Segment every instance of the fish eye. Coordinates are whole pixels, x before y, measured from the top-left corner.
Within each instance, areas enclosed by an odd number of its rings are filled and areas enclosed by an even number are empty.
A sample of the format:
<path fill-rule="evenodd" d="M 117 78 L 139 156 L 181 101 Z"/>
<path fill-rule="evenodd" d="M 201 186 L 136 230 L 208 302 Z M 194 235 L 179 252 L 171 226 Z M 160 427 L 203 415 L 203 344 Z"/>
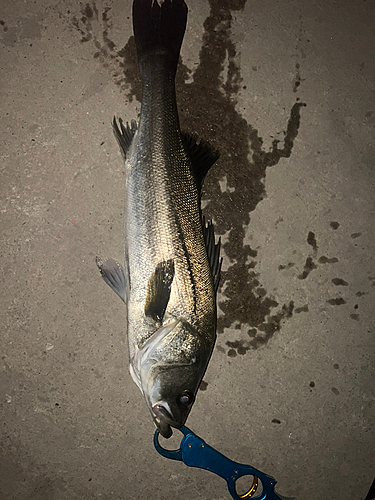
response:
<path fill-rule="evenodd" d="M 179 395 L 178 402 L 182 405 L 186 407 L 192 404 L 194 400 L 194 397 L 192 393 L 188 391 L 184 391 L 180 396 Z"/>

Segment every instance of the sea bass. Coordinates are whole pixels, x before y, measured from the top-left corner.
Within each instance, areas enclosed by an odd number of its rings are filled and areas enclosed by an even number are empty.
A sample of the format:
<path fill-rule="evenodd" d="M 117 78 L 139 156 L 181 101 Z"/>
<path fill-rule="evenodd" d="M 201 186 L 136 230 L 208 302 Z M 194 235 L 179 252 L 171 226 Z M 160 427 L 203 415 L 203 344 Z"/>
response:
<path fill-rule="evenodd" d="M 113 121 L 113 129 L 125 162 L 125 267 L 110 259 L 97 259 L 97 264 L 104 279 L 126 304 L 131 376 L 143 394 L 156 426 L 164 437 L 172 436 L 172 427 L 179 428 L 185 423 L 211 356 L 216 337 L 216 293 L 220 276 L 221 260 L 219 256 L 220 240 L 216 244 L 212 223 L 206 223 L 202 215 L 200 204 L 201 190 L 205 175 L 219 156 L 207 145 L 180 131 L 175 92 L 175 76 L 187 19 L 187 6 L 183 0 L 165 0 L 160 6 L 156 0 L 133 0 L 133 26 L 139 66 L 143 82 L 143 93 L 139 125 L 133 120 L 125 125 L 121 119 Z"/>

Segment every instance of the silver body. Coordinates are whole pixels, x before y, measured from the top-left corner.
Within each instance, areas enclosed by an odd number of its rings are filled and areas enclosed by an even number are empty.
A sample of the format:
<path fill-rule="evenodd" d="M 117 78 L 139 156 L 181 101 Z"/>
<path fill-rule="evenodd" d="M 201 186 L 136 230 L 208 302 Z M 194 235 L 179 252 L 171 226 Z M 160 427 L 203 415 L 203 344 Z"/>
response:
<path fill-rule="evenodd" d="M 212 275 L 203 236 L 198 191 L 192 170 L 192 165 L 182 143 L 174 91 L 174 77 L 162 67 L 162 61 L 155 60 L 155 68 L 149 68 L 149 80 L 145 82 L 139 126 L 126 159 L 125 232 L 125 263 L 128 267 L 130 279 L 130 292 L 128 296 L 128 330 L 130 358 L 135 370 L 134 359 L 138 351 L 156 331 L 144 314 L 148 280 L 160 262 L 172 259 L 175 264 L 175 272 L 164 322 L 168 322 L 173 318 L 183 318 L 202 335 L 207 343 L 212 346 L 215 340 L 216 309 Z"/>
<path fill-rule="evenodd" d="M 187 377 L 185 389 L 195 394 L 208 363 L 216 339 L 216 307 L 214 286 L 202 229 L 199 194 L 190 158 L 184 148 L 181 136 L 175 98 L 174 75 L 164 63 L 163 57 L 154 56 L 143 71 L 144 87 L 140 121 L 126 160 L 125 233 L 125 264 L 128 272 L 130 285 L 127 301 L 128 332 L 131 372 L 135 381 L 143 393 L 150 409 L 160 402 L 174 417 L 169 423 L 178 427 L 185 422 L 187 415 L 179 415 L 158 391 L 158 386 L 164 382 L 155 380 L 155 371 L 162 366 L 171 368 L 175 365 L 180 367 L 179 374 L 175 369 L 175 377 Z M 168 303 L 161 325 L 144 315 L 149 281 L 158 264 L 170 260 L 174 261 L 174 274 Z M 170 380 L 171 374 L 163 375 L 171 386 L 175 382 L 184 391 L 184 382 Z"/>

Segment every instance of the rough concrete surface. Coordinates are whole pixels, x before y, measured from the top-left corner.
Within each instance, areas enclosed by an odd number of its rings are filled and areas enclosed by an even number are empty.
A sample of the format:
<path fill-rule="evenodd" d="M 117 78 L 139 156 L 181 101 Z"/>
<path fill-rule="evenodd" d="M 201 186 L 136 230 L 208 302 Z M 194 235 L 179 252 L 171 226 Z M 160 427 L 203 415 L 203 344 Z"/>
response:
<path fill-rule="evenodd" d="M 363 500 L 374 477 L 374 239 L 375 11 L 373 1 L 295 0 L 190 0 L 188 25 L 177 80 L 181 126 L 212 143 L 222 155 L 207 177 L 203 197 L 204 213 L 215 221 L 216 233 L 222 235 L 224 262 L 218 301 L 219 315 L 217 344 L 187 425 L 214 447 L 238 462 L 249 463 L 277 478 L 279 493 L 302 500 Z M 153 425 L 142 396 L 129 376 L 123 305 L 101 279 L 94 262 L 97 254 L 123 259 L 123 164 L 109 124 L 114 114 L 129 120 L 139 116 L 141 94 L 132 35 L 130 0 L 81 3 L 70 0 L 0 2 L 1 55 L 1 371 L 0 496 L 1 500 L 145 499 L 226 500 L 229 496 L 222 478 L 160 457 L 152 447 Z"/>

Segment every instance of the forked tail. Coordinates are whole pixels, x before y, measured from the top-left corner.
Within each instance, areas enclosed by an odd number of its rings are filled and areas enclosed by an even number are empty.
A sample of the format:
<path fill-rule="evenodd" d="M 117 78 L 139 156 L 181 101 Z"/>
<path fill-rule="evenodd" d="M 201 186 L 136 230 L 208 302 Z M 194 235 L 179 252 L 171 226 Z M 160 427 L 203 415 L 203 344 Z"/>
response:
<path fill-rule="evenodd" d="M 165 0 L 160 6 L 157 0 L 134 0 L 133 7 L 133 27 L 138 58 L 141 70 L 148 57 L 158 54 L 163 54 L 168 62 L 174 70 L 176 70 L 181 46 L 185 31 L 187 19 L 187 14 L 188 10 L 184 0 Z"/>

